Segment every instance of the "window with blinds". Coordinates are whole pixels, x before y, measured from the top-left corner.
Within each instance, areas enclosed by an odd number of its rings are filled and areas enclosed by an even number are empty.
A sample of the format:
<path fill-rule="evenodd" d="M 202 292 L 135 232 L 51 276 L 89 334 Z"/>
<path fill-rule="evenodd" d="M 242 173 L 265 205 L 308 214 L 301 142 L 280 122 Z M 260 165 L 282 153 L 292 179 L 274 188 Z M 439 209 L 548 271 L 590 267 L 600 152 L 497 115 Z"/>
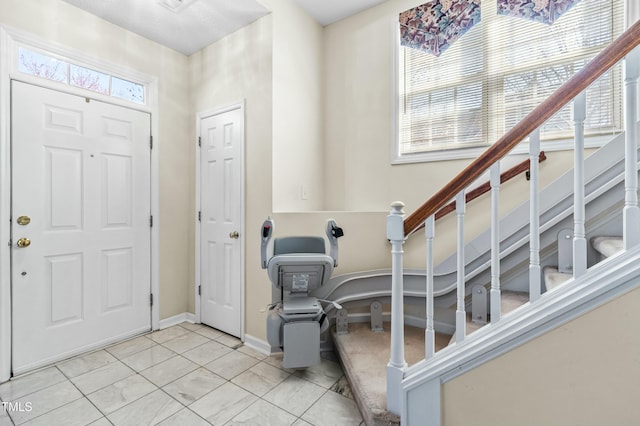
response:
<path fill-rule="evenodd" d="M 582 0 L 563 15 L 551 26 L 514 17 L 497 15 L 496 0 L 483 0 L 481 6 L 481 21 L 438 57 L 411 48 L 399 47 L 399 68 L 398 143 L 396 147 L 396 159 L 403 161 L 422 161 L 473 156 L 479 151 L 467 148 L 484 147 L 494 142 L 590 60 L 623 31 L 624 19 L 624 0 Z M 621 72 L 618 66 L 600 78 L 587 92 L 588 112 L 585 130 L 587 137 L 618 132 L 622 126 L 621 109 L 622 93 Z M 545 124 L 540 133 L 543 141 L 567 140 L 572 137 L 572 113 L 570 104 Z"/>

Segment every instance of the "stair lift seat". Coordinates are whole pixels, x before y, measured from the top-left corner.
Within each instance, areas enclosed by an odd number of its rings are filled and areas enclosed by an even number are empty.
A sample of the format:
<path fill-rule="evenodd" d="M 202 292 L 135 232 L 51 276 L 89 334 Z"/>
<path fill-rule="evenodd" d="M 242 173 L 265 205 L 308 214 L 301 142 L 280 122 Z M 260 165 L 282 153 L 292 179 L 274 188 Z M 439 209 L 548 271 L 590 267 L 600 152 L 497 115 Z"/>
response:
<path fill-rule="evenodd" d="M 320 334 L 328 329 L 325 312 L 317 298 L 313 297 L 311 293 L 326 283 L 331 276 L 334 268 L 337 264 L 337 238 L 343 235 L 342 230 L 336 226 L 334 221 L 329 221 L 327 227 L 327 235 L 330 241 L 331 255 L 326 255 L 324 238 L 307 236 L 276 238 L 273 244 L 273 255 L 267 261 L 267 249 L 273 228 L 273 223 L 269 218 L 262 226 L 262 267 L 267 270 L 269 278 L 273 286 L 280 291 L 280 299 L 270 307 L 267 322 L 267 337 L 271 347 L 280 347 L 283 351 L 283 368 L 304 368 L 317 364 L 320 360 Z"/>

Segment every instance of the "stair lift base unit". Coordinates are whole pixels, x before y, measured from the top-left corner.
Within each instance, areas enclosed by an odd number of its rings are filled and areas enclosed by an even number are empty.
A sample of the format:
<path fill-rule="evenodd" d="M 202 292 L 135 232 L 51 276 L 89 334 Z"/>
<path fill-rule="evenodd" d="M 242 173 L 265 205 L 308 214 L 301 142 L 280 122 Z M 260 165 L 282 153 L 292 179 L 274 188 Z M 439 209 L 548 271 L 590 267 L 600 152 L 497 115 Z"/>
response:
<path fill-rule="evenodd" d="M 329 325 L 326 315 L 318 299 L 310 294 L 326 283 L 337 265 L 337 239 L 344 234 L 331 219 L 327 224 L 326 234 L 329 239 L 331 256 L 325 254 L 325 246 L 324 239 L 320 237 L 289 237 L 274 239 L 273 255 L 267 259 L 268 248 L 273 230 L 273 221 L 268 219 L 262 224 L 261 235 L 261 264 L 263 269 L 267 269 L 269 278 L 273 286 L 280 290 L 281 300 L 272 305 L 267 316 L 267 340 L 272 347 L 280 347 L 283 351 L 283 368 L 306 368 L 320 363 L 320 335 L 328 329 Z"/>

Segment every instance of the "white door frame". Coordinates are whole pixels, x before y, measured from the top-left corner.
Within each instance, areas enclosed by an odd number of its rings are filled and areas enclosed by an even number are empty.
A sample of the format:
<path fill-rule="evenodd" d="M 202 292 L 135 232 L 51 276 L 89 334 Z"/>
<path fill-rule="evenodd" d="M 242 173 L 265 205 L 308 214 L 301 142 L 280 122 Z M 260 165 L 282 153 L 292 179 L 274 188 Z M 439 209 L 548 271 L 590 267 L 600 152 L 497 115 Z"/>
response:
<path fill-rule="evenodd" d="M 158 163 L 160 142 L 159 131 L 158 82 L 156 77 L 134 71 L 105 61 L 97 60 L 79 51 L 58 45 L 29 34 L 5 27 L 0 25 L 0 94 L 0 278 L 0 383 L 11 378 L 11 343 L 12 339 L 11 282 L 11 248 L 10 244 L 11 230 L 10 222 L 11 212 L 10 111 L 10 80 L 17 80 L 71 94 L 95 99 L 104 102 L 142 111 L 151 114 L 151 132 L 154 141 L 151 153 L 151 210 L 154 220 L 151 232 L 151 290 L 154 296 L 154 301 L 151 311 L 151 329 L 159 329 L 160 300 L 159 257 L 160 218 L 159 199 L 159 167 Z M 14 72 L 17 54 L 17 44 L 54 53 L 79 63 L 89 65 L 98 70 L 103 70 L 130 80 L 142 83 L 147 87 L 147 105 L 136 105 L 107 96 L 88 92 L 84 90 Z"/>
<path fill-rule="evenodd" d="M 243 129 L 245 128 L 245 100 L 225 106 L 197 113 L 196 118 L 196 136 L 195 140 L 196 148 L 195 165 L 196 171 L 195 186 L 196 195 L 195 224 L 195 277 L 196 281 L 194 286 L 195 302 L 195 322 L 201 323 L 201 298 L 198 287 L 201 283 L 201 277 L 200 268 L 201 264 L 200 247 L 200 242 L 201 228 L 198 213 L 201 209 L 200 183 L 201 173 L 200 163 L 201 157 L 201 151 L 198 147 L 198 139 L 201 129 L 201 121 L 205 118 L 238 109 L 241 111 Z M 242 158 L 240 164 L 242 180 L 240 187 L 240 219 L 241 227 L 239 240 L 240 238 L 241 290 L 241 340 L 244 341 L 245 331 L 245 244 L 246 241 L 245 236 L 245 167 L 244 155 L 245 149 L 245 133 L 243 130 L 242 146 Z"/>

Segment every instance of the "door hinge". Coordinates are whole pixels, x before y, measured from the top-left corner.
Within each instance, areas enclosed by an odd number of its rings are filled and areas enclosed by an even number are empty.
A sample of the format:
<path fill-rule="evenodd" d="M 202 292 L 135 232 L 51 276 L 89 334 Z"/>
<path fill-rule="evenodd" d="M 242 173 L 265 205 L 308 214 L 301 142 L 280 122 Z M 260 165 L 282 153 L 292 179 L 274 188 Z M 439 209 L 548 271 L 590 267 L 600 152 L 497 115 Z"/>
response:
<path fill-rule="evenodd" d="M 151 134 L 150 139 L 150 149 L 153 149 L 153 137 Z"/>
<path fill-rule="evenodd" d="M 153 295 L 154 294 L 150 293 L 150 306 L 153 306 Z"/>
<path fill-rule="evenodd" d="M 198 295 L 201 296 L 201 285 L 198 285 Z"/>
<path fill-rule="evenodd" d="M 198 146 L 201 147 L 201 138 L 199 135 L 198 140 Z"/>
<path fill-rule="evenodd" d="M 153 227 L 153 217 L 154 216 L 150 215 L 150 227 Z"/>
<path fill-rule="evenodd" d="M 198 221 L 201 221 L 201 211 L 198 211 Z"/>

